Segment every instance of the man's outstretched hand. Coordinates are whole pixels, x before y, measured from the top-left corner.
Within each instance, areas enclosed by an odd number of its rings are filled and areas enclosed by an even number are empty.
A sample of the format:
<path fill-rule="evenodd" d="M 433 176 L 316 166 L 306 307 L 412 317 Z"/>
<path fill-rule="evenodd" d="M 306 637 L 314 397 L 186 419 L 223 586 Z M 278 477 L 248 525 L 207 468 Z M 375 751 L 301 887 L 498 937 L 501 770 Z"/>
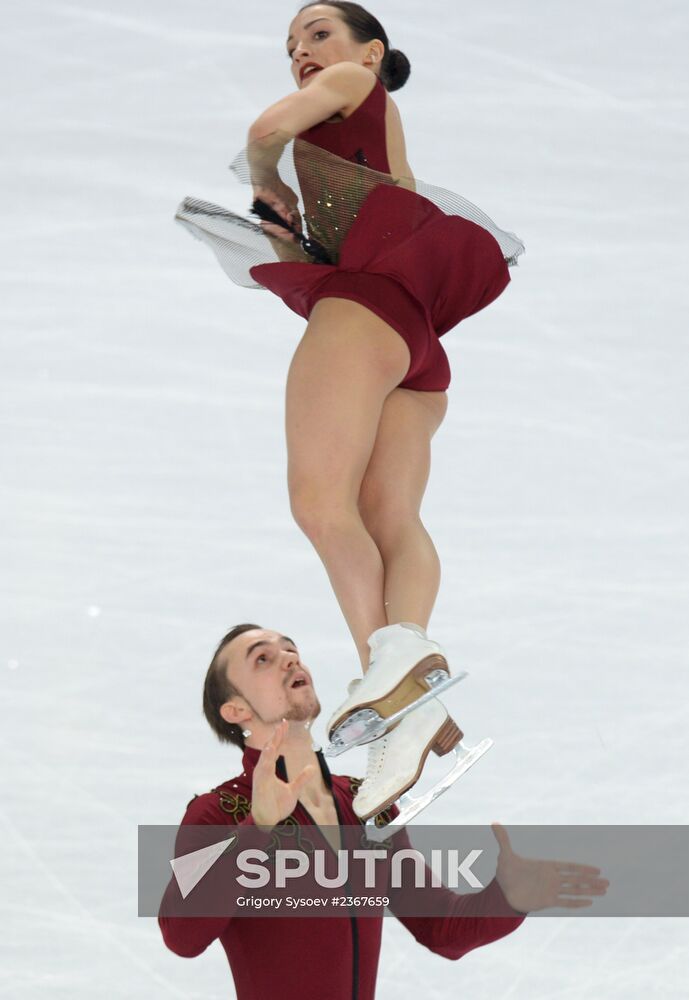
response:
<path fill-rule="evenodd" d="M 300 791 L 314 772 L 314 765 L 308 765 L 290 782 L 285 782 L 276 775 L 275 770 L 279 748 L 288 729 L 288 723 L 283 720 L 276 728 L 272 736 L 263 749 L 254 769 L 252 792 L 252 815 L 257 826 L 271 829 L 291 814 L 296 806 Z"/>
<path fill-rule="evenodd" d="M 492 823 L 492 829 L 500 848 L 497 865 L 496 878 L 508 902 L 514 909 L 525 913 L 552 907 L 580 908 L 592 905 L 592 897 L 605 895 L 610 882 L 600 876 L 600 868 L 571 862 L 527 859 L 513 852 L 506 829 L 498 823 Z"/>

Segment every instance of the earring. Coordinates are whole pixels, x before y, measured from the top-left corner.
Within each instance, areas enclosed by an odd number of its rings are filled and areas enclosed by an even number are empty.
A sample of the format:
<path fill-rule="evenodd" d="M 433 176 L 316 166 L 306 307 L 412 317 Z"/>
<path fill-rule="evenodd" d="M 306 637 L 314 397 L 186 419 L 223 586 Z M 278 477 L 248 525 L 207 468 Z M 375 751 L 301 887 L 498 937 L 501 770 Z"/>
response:
<path fill-rule="evenodd" d="M 243 738 L 247 738 L 251 736 L 251 730 L 247 729 L 242 730 L 242 732 Z"/>

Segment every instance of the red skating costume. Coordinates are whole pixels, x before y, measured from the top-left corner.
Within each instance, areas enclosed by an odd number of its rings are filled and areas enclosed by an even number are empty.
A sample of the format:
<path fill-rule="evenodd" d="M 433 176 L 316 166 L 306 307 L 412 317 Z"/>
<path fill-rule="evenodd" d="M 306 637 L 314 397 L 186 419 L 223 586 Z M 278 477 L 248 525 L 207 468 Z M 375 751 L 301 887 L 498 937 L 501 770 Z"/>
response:
<path fill-rule="evenodd" d="M 525 248 L 514 234 L 499 229 L 486 214 L 457 193 L 413 179 L 392 177 L 387 156 L 385 126 L 386 89 L 376 76 L 369 95 L 344 121 L 323 121 L 286 142 L 278 166 L 280 179 L 297 194 L 304 235 L 317 240 L 332 263 L 317 260 L 300 246 L 270 238 L 259 225 L 216 205 L 187 197 L 177 209 L 176 219 L 211 247 L 229 278 L 245 287 L 266 288 L 279 295 L 292 310 L 307 319 L 317 300 L 327 296 L 344 297 L 365 305 L 399 332 L 410 348 L 411 362 L 401 387 L 426 391 L 447 389 L 452 374 L 439 338 L 465 318 L 484 308 L 500 295 L 510 280 L 508 270 Z M 252 184 L 251 152 L 245 149 L 230 165 L 241 182 Z"/>
<path fill-rule="evenodd" d="M 194 957 L 204 951 L 216 938 L 220 940 L 230 963 L 238 1000 L 264 1000 L 276 996 L 284 1000 L 370 1000 L 374 998 L 383 923 L 383 916 L 301 917 L 164 917 L 166 902 L 176 907 L 182 899 L 176 882 L 172 879 L 165 893 L 158 920 L 166 945 L 179 956 Z M 473 949 L 503 937 L 519 926 L 525 917 L 511 908 L 495 879 L 479 893 L 462 896 L 446 888 L 423 890 L 446 895 L 447 917 L 398 917 L 418 942 L 444 958 L 457 959 Z M 251 825 L 252 772 L 260 752 L 248 747 L 243 754 L 244 773 L 207 793 L 195 797 L 188 805 L 182 824 Z M 321 752 L 317 753 L 322 774 L 334 797 L 340 825 L 356 826 L 359 822 L 351 806 L 358 782 L 348 777 L 331 775 Z M 300 803 L 286 822 L 306 827 L 315 825 L 309 814 Z M 286 780 L 284 757 L 277 758 L 276 773 Z M 395 914 L 395 892 L 391 892 L 389 909 Z"/>

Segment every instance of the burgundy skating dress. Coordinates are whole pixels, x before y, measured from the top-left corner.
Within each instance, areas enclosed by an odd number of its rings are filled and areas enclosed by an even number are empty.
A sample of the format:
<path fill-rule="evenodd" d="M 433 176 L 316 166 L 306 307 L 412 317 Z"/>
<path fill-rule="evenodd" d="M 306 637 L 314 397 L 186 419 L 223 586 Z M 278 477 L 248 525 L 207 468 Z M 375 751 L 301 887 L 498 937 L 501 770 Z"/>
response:
<path fill-rule="evenodd" d="M 377 77 L 368 96 L 346 120 L 320 123 L 286 142 L 278 168 L 281 180 L 297 193 L 305 236 L 316 239 L 333 263 L 321 263 L 299 246 L 269 237 L 259 225 L 218 206 L 188 198 L 180 205 L 175 218 L 212 247 L 229 278 L 241 285 L 270 289 L 306 319 L 319 299 L 332 296 L 359 301 L 400 333 L 411 351 L 410 368 L 399 386 L 426 391 L 447 389 L 451 371 L 439 337 L 498 297 L 510 280 L 508 265 L 514 265 L 525 247 L 515 235 L 499 229 L 482 211 L 456 193 L 409 178 L 395 178 L 390 174 L 385 137 L 386 90 Z M 230 166 L 242 182 L 252 183 L 247 152 L 243 150 Z"/>

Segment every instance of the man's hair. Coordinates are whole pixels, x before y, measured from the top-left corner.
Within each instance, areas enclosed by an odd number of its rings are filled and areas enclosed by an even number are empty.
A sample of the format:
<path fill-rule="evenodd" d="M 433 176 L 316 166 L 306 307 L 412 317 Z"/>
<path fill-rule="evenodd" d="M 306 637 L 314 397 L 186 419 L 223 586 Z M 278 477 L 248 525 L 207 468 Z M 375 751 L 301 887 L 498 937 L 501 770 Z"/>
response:
<path fill-rule="evenodd" d="M 233 697 L 242 695 L 227 677 L 227 665 L 222 654 L 226 646 L 236 637 L 247 631 L 263 628 L 259 625 L 246 623 L 235 626 L 223 637 L 214 653 L 205 678 L 203 693 L 203 712 L 209 724 L 220 741 L 235 744 L 243 750 L 245 746 L 245 740 L 242 731 L 243 727 L 238 724 L 228 723 L 219 713 L 222 705 Z"/>

